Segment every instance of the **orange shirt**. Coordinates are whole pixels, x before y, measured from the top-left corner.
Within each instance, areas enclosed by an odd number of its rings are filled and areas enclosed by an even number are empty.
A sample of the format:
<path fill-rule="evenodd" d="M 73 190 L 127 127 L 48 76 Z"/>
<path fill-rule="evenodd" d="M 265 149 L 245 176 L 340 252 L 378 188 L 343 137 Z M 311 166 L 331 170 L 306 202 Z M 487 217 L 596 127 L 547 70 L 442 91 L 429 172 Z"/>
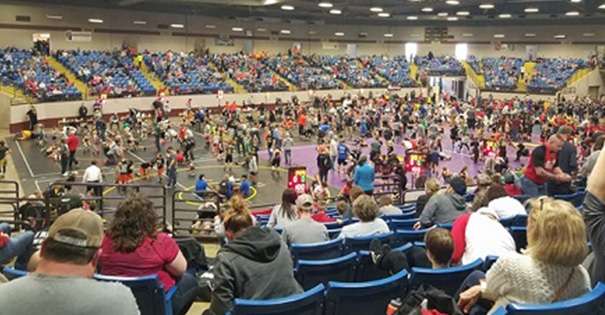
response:
<path fill-rule="evenodd" d="M 298 118 L 298 125 L 305 126 L 306 124 L 306 116 L 304 115 L 300 115 Z"/>

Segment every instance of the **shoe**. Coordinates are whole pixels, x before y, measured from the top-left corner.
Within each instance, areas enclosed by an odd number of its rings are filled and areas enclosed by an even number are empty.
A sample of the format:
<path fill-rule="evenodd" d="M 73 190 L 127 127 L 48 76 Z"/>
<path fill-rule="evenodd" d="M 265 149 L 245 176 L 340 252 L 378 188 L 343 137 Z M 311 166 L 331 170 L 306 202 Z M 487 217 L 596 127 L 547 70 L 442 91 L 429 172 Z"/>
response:
<path fill-rule="evenodd" d="M 372 260 L 376 265 L 378 261 L 384 255 L 383 251 L 382 244 L 379 239 L 376 238 L 371 241 L 369 249 L 371 254 Z"/>
<path fill-rule="evenodd" d="M 70 173 L 66 172 L 62 174 L 63 177 L 67 177 L 70 175 L 68 174 Z"/>

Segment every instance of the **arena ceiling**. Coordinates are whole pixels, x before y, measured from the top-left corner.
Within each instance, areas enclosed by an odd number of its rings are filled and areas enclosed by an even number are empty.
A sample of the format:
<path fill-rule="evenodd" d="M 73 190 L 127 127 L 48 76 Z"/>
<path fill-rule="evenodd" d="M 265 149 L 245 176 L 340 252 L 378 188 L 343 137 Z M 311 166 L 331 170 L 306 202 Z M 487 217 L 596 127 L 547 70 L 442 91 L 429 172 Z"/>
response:
<path fill-rule="evenodd" d="M 231 19 L 243 19 L 267 22 L 299 24 L 303 23 L 318 25 L 326 24 L 405 25 L 471 25 L 475 26 L 492 25 L 558 25 L 597 24 L 605 23 L 605 0 L 537 0 L 531 1 L 513 0 L 313 0 L 153 0 L 21 0 L 17 3 L 32 3 L 48 5 L 65 5 L 86 6 L 143 11 L 163 12 L 221 17 Z M 0 0 L 0 3 L 9 1 Z"/>

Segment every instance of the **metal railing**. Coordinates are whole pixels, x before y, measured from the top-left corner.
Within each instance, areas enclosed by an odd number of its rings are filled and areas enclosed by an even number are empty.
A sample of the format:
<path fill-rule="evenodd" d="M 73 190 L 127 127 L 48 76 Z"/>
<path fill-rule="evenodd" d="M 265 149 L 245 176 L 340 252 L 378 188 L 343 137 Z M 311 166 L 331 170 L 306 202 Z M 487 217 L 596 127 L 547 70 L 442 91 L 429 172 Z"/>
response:
<path fill-rule="evenodd" d="M 405 191 L 404 191 L 403 182 L 400 175 L 396 174 L 392 174 L 388 175 L 380 175 L 376 176 L 376 180 L 380 180 L 380 183 L 374 183 L 374 196 L 391 195 L 396 194 L 398 199 L 397 204 L 403 204 Z"/>
<path fill-rule="evenodd" d="M 19 183 L 15 181 L 9 180 L 0 180 L 0 187 L 4 187 L 4 185 L 9 185 L 9 188 L 5 189 L 0 189 L 0 204 L 12 206 L 12 211 L 8 211 L 6 210 L 0 211 L 0 216 L 4 216 L 7 215 L 13 218 L 15 221 L 20 219 L 18 210 L 19 206 Z"/>
<path fill-rule="evenodd" d="M 171 221 L 174 234 L 178 237 L 193 237 L 200 241 L 217 241 L 217 236 L 214 230 L 214 218 L 220 211 L 222 205 L 223 197 L 215 191 L 199 191 L 175 190 L 172 194 L 172 202 Z"/>

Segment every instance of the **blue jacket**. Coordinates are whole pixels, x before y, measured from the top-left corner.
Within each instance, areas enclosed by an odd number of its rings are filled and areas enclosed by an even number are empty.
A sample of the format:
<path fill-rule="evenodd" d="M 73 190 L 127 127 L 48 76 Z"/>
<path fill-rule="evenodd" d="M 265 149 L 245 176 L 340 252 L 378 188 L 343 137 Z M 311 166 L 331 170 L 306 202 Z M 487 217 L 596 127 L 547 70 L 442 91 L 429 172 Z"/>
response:
<path fill-rule="evenodd" d="M 367 191 L 373 191 L 373 182 L 375 178 L 375 172 L 374 167 L 367 163 L 364 164 L 355 168 L 354 175 L 354 181 L 355 185 L 359 186 L 362 190 Z"/>
<path fill-rule="evenodd" d="M 250 188 L 250 181 L 246 179 L 247 180 L 242 181 L 239 188 L 240 190 L 240 191 L 244 197 L 248 197 L 250 194 L 251 193 Z"/>

